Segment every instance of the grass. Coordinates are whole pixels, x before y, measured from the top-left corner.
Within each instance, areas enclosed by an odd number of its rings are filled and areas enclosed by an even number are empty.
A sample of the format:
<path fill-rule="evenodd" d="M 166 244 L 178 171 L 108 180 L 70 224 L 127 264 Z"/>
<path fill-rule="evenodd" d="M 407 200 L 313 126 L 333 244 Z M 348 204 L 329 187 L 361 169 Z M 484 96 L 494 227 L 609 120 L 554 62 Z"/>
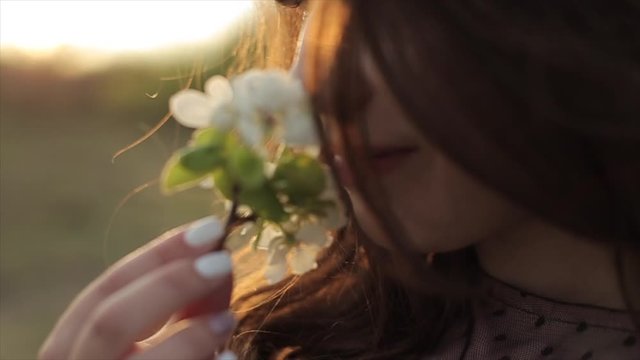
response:
<path fill-rule="evenodd" d="M 3 75 L 0 103 L 0 360 L 35 359 L 39 347 L 59 316 L 76 294 L 115 260 L 165 231 L 178 225 L 206 215 L 209 208 L 208 194 L 203 190 L 195 190 L 168 197 L 162 196 L 156 186 L 151 186 L 131 198 L 113 217 L 108 239 L 104 239 L 112 216 L 121 200 L 133 189 L 157 177 L 164 162 L 175 145 L 183 143 L 186 135 L 184 131 L 176 137 L 175 125 L 169 124 L 150 140 L 125 154 L 113 164 L 110 159 L 115 152 L 140 136 L 161 117 L 166 109 L 166 102 L 162 98 L 149 105 L 149 99 L 143 96 L 120 107 L 113 108 L 113 103 L 97 101 L 87 106 L 85 95 L 83 106 L 76 106 L 72 98 L 63 107 L 56 101 L 29 99 L 29 87 L 38 88 L 37 82 L 30 85 L 20 78 L 9 81 Z M 57 92 L 74 87 L 71 80 L 53 78 L 47 85 L 52 97 Z M 103 82 L 96 82 L 90 87 L 75 91 L 101 91 Z M 133 77 L 130 83 L 120 82 L 122 88 L 140 86 Z M 15 102 L 15 88 L 20 85 L 24 94 Z"/>
<path fill-rule="evenodd" d="M 201 87 L 204 79 L 216 74 L 224 74 L 235 59 L 231 56 L 243 32 L 232 31 L 225 36 L 195 46 L 187 45 L 151 53 L 123 56 L 112 61 L 109 66 L 90 72 L 74 72 L 74 54 L 63 51 L 49 60 L 35 61 L 26 55 L 2 53 L 0 57 L 0 360 L 35 359 L 40 346 L 58 318 L 74 297 L 113 262 L 169 229 L 207 215 L 210 209 L 210 197 L 206 191 L 197 189 L 167 197 L 161 195 L 157 186 L 150 186 L 133 196 L 119 209 L 119 205 L 132 190 L 157 178 L 164 163 L 173 150 L 185 143 L 189 134 L 172 121 L 144 143 L 121 156 L 113 164 L 111 159 L 116 152 L 140 137 L 158 122 L 167 110 L 168 97 L 186 84 L 194 66 L 202 68 L 194 77 L 193 87 Z"/>

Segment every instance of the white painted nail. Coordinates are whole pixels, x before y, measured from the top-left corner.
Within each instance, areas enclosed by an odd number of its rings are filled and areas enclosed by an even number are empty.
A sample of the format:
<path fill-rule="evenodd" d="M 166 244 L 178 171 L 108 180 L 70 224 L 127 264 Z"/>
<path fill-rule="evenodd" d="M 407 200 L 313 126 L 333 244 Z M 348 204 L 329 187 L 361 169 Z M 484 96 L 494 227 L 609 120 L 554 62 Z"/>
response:
<path fill-rule="evenodd" d="M 208 279 L 217 277 L 231 273 L 232 263 L 229 253 L 225 251 L 217 251 L 219 252 L 208 253 L 195 260 L 194 266 L 197 272 L 203 277 Z"/>
<path fill-rule="evenodd" d="M 220 336 L 228 334 L 232 331 L 235 326 L 235 319 L 233 315 L 228 311 L 223 312 L 215 315 L 210 319 L 209 325 L 212 330 L 215 334 Z"/>
<path fill-rule="evenodd" d="M 213 245 L 220 240 L 220 238 L 223 233 L 223 226 L 220 220 L 214 216 L 209 216 L 196 221 L 189 226 L 185 233 L 184 237 L 187 244 L 193 247 L 200 247 L 206 245 Z"/>
<path fill-rule="evenodd" d="M 221 353 L 218 356 L 216 360 L 237 360 L 237 357 L 235 353 L 234 353 L 230 350 L 226 350 Z"/>

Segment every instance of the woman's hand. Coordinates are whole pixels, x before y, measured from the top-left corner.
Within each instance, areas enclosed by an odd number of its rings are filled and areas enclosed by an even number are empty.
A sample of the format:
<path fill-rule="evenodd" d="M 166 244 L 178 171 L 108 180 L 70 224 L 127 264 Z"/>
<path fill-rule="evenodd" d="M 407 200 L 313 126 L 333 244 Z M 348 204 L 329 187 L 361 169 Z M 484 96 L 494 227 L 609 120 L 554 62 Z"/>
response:
<path fill-rule="evenodd" d="M 234 318 L 228 311 L 232 284 L 231 275 L 231 259 L 226 251 L 209 252 L 223 236 L 223 225 L 214 218 L 205 218 L 186 228 L 178 228 L 167 233 L 123 258 L 108 269 L 77 296 L 62 316 L 39 351 L 39 360 L 150 359 L 211 359 L 216 351 L 227 339 L 234 327 Z"/>

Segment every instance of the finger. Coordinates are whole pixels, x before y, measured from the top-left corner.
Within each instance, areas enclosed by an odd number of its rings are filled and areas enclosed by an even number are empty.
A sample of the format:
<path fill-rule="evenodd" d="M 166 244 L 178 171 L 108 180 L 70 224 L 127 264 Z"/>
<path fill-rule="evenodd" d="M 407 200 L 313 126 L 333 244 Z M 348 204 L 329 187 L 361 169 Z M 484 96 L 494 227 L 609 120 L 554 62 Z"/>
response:
<path fill-rule="evenodd" d="M 195 257 L 205 253 L 219 242 L 224 228 L 218 219 L 211 217 L 207 217 L 191 224 L 174 229 L 164 234 L 120 260 L 94 281 L 76 297 L 57 323 L 42 347 L 40 353 L 40 360 L 67 358 L 73 340 L 91 312 L 105 298 L 143 275 L 172 261 L 183 258 Z M 162 326 L 161 322 L 158 327 Z"/>
<path fill-rule="evenodd" d="M 228 293 L 225 293 L 225 296 L 221 296 L 219 289 L 210 293 L 188 305 L 186 308 L 175 314 L 175 321 L 190 318 L 209 313 L 214 313 L 229 306 L 232 286 L 232 279 L 229 279 L 228 286 Z"/>
<path fill-rule="evenodd" d="M 225 343 L 235 326 L 235 320 L 233 316 L 230 312 L 226 311 L 215 315 L 213 317 L 205 316 L 190 320 L 184 320 L 174 324 L 175 330 L 165 336 L 163 340 L 150 347 L 127 358 L 127 360 L 172 360 L 176 359 L 187 360 L 199 360 L 213 354 L 219 347 Z"/>
<path fill-rule="evenodd" d="M 215 360 L 236 360 L 238 359 L 236 354 L 230 350 L 225 350 L 218 354 L 218 355 Z"/>
<path fill-rule="evenodd" d="M 141 333 L 145 332 L 149 327 L 155 325 L 159 319 L 166 319 L 173 313 L 215 289 L 220 289 L 220 295 L 227 297 L 230 292 L 231 268 L 231 258 L 225 250 L 204 255 L 194 261 L 190 259 L 181 259 L 165 266 L 137 280 L 114 294 L 106 300 L 92 313 L 78 337 L 75 348 L 71 352 L 71 359 L 85 359 L 99 356 L 111 359 L 120 357 L 127 351 Z"/>
<path fill-rule="evenodd" d="M 169 320 L 164 324 L 164 328 L 160 331 L 152 333 L 153 334 L 146 337 L 139 337 L 143 341 L 139 341 L 138 344 L 154 344 L 164 338 L 165 328 L 169 328 L 181 320 L 198 317 L 207 314 L 217 313 L 229 307 L 232 285 L 232 279 L 220 289 L 216 289 L 203 297 L 195 301 L 180 311 L 173 314 Z"/>

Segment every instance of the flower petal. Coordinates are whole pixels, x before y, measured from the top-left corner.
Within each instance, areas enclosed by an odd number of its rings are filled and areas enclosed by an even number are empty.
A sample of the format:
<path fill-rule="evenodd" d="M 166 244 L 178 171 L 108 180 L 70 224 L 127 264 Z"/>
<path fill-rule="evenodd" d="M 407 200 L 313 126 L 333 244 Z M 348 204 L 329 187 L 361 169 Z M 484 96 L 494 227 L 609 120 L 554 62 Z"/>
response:
<path fill-rule="evenodd" d="M 319 144 L 313 117 L 310 110 L 306 107 L 298 106 L 293 106 L 295 107 L 288 108 L 283 119 L 284 135 L 283 134 L 284 141 L 287 145 L 298 146 L 315 146 Z"/>
<path fill-rule="evenodd" d="M 234 102 L 240 111 L 249 112 L 257 110 L 254 105 L 256 96 L 262 86 L 261 83 L 263 79 L 263 71 L 253 69 L 255 70 L 250 70 L 233 78 L 231 84 L 234 95 Z"/>
<path fill-rule="evenodd" d="M 230 128 L 234 125 L 236 118 L 236 114 L 231 102 L 224 102 L 226 103 L 221 103 L 217 106 L 215 106 L 212 112 L 210 124 L 214 128 L 222 130 L 226 130 Z"/>
<path fill-rule="evenodd" d="M 266 225 L 262 231 L 260 238 L 256 247 L 262 250 L 269 250 L 273 241 L 280 241 L 283 239 L 283 235 L 282 231 L 278 228 L 272 225 Z"/>
<path fill-rule="evenodd" d="M 302 103 L 307 101 L 308 97 L 307 93 L 304 87 L 304 85 L 300 78 L 292 77 L 288 88 L 290 99 L 291 97 L 292 102 L 297 103 Z"/>
<path fill-rule="evenodd" d="M 179 92 L 172 96 L 169 101 L 169 107 L 175 119 L 184 126 L 192 128 L 204 128 L 209 126 L 214 108 L 215 104 L 207 96 L 200 92 L 192 89 L 187 89 Z"/>
<path fill-rule="evenodd" d="M 327 216 L 321 218 L 320 223 L 328 229 L 335 230 L 342 228 L 347 225 L 348 220 L 345 214 L 344 208 L 338 199 L 335 207 L 327 207 L 325 211 Z"/>
<path fill-rule="evenodd" d="M 269 255 L 267 261 L 267 265 L 264 274 L 269 284 L 275 283 L 281 280 L 286 276 L 287 270 L 287 265 L 286 256 L 290 249 L 290 248 L 281 238 L 272 242 L 269 247 Z"/>
<path fill-rule="evenodd" d="M 317 255 L 322 248 L 315 246 L 296 246 L 291 249 L 289 256 L 289 263 L 292 273 L 296 275 L 301 275 L 317 267 L 316 259 Z"/>
<path fill-rule="evenodd" d="M 270 244 L 268 252 L 269 252 L 267 263 L 269 265 L 273 264 L 286 262 L 286 255 L 291 250 L 290 246 L 285 243 L 282 238 L 278 238 L 280 239 L 275 240 Z"/>
<path fill-rule="evenodd" d="M 261 112 L 272 114 L 284 111 L 288 107 L 299 102 L 306 97 L 304 91 L 300 82 L 293 79 L 290 74 L 285 71 L 278 69 L 271 70 L 251 70 L 234 78 L 232 84 L 234 95 L 244 107 L 248 107 Z"/>
<path fill-rule="evenodd" d="M 320 247 L 324 247 L 326 244 L 328 239 L 327 234 L 327 230 L 322 225 L 316 223 L 304 222 L 296 233 L 295 236 L 298 240 L 307 244 L 314 245 Z"/>
<path fill-rule="evenodd" d="M 245 113 L 241 114 L 236 126 L 239 133 L 244 142 L 249 145 L 255 147 L 261 144 L 263 140 L 264 136 L 264 129 L 262 125 L 257 117 L 257 114 L 253 113 Z"/>
<path fill-rule="evenodd" d="M 232 103 L 235 109 L 240 113 L 251 113 L 256 112 L 256 109 L 249 94 L 243 89 L 236 89 L 234 86 L 234 94 L 233 98 Z"/>
<path fill-rule="evenodd" d="M 281 263 L 272 264 L 266 266 L 264 273 L 265 278 L 267 279 L 267 283 L 270 285 L 274 284 L 282 280 L 286 277 L 287 271 L 287 265 L 286 261 Z"/>
<path fill-rule="evenodd" d="M 229 82 L 225 77 L 218 75 L 212 77 L 207 80 L 204 87 L 205 93 L 216 101 L 226 103 L 231 102 L 233 98 L 233 91 Z"/>

